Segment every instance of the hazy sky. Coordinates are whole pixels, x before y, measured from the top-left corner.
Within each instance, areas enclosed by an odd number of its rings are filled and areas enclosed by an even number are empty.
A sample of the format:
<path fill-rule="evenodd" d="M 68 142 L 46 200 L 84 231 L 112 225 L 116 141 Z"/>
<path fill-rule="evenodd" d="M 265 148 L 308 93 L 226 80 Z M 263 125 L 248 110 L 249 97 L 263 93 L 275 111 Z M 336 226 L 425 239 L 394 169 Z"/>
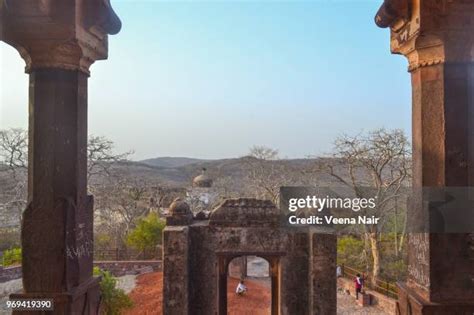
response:
<path fill-rule="evenodd" d="M 106 136 L 115 142 L 118 151 L 135 150 L 134 160 L 162 156 L 184 156 L 206 158 L 243 156 L 253 144 L 278 148 L 284 157 L 301 157 L 329 152 L 334 138 L 343 133 L 353 134 L 378 127 L 410 129 L 410 84 L 406 61 L 403 57 L 391 55 L 389 49 L 389 31 L 376 28 L 373 18 L 382 1 L 330 1 L 137 1 L 114 0 L 112 4 L 124 23 L 120 34 L 110 37 L 109 60 L 97 62 L 92 66 L 89 93 L 89 131 L 93 134 Z M 13 48 L 0 42 L 0 128 L 27 127 L 27 97 L 28 79 L 23 70 L 24 62 Z"/>

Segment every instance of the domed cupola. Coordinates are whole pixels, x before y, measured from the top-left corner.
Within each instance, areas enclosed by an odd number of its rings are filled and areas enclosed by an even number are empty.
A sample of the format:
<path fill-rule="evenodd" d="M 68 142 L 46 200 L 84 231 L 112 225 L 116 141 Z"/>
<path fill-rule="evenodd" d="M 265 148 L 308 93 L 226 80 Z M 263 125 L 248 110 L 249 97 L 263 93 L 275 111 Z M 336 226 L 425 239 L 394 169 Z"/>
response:
<path fill-rule="evenodd" d="M 203 167 L 201 175 L 198 176 L 193 179 L 193 187 L 209 188 L 212 187 L 213 181 L 207 174 L 206 171 L 207 171 L 205 167 L 204 169 Z"/>

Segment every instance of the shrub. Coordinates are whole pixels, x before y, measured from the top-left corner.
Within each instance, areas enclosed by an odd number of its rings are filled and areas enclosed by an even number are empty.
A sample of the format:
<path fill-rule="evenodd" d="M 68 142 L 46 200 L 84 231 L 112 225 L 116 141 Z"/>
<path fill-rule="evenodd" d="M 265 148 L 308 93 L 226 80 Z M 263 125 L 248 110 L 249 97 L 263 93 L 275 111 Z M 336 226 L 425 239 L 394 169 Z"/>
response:
<path fill-rule="evenodd" d="M 102 270 L 97 267 L 94 267 L 94 275 L 101 276 L 100 288 L 101 292 L 102 299 L 101 314 L 110 315 L 118 315 L 122 314 L 124 310 L 132 307 L 133 303 L 129 297 L 125 293 L 122 289 L 117 289 L 117 280 L 112 276 L 110 272 Z"/>
<path fill-rule="evenodd" d="M 162 231 L 165 226 L 165 221 L 159 218 L 156 213 L 150 213 L 147 217 L 139 220 L 136 227 L 127 235 L 127 245 L 138 250 L 143 251 L 153 249 L 159 244 L 161 243 Z"/>
<path fill-rule="evenodd" d="M 5 250 L 3 253 L 2 260 L 2 264 L 5 268 L 6 267 L 14 265 L 20 265 L 22 261 L 22 253 L 21 248 L 11 248 L 13 249 Z"/>

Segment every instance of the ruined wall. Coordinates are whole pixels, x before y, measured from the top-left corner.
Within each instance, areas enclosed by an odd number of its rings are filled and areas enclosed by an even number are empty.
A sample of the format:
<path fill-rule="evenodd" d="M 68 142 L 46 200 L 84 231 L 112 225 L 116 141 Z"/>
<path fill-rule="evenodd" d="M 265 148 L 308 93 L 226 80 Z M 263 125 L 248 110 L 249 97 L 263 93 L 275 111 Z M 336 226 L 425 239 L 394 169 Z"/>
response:
<path fill-rule="evenodd" d="M 235 228 L 211 227 L 207 224 L 191 225 L 190 228 L 191 250 L 190 254 L 191 294 L 190 298 L 191 302 L 193 314 L 214 314 L 217 310 L 217 302 L 218 290 L 217 285 L 211 285 L 218 283 L 218 253 L 226 252 L 241 253 L 280 253 L 285 251 L 286 242 L 286 235 L 280 232 L 282 231 L 265 228 Z M 284 261 L 288 258 L 283 256 L 280 260 Z"/>
<path fill-rule="evenodd" d="M 226 294 L 219 290 L 220 285 L 227 293 L 227 287 L 223 285 L 227 278 L 227 265 L 233 258 L 245 255 L 255 255 L 274 263 L 271 275 L 273 279 L 273 290 L 280 301 L 273 309 L 279 308 L 279 314 L 286 315 L 322 314 L 327 315 L 336 314 L 336 236 L 332 234 L 319 234 L 316 229 L 298 230 L 279 226 L 278 210 L 272 205 L 265 201 L 237 199 L 230 202 L 213 211 L 209 220 L 195 220 L 184 226 L 167 226 L 164 232 L 164 314 L 183 314 L 204 315 L 225 313 L 219 306 L 219 299 L 225 299 Z M 182 218 L 184 212 L 178 212 Z"/>

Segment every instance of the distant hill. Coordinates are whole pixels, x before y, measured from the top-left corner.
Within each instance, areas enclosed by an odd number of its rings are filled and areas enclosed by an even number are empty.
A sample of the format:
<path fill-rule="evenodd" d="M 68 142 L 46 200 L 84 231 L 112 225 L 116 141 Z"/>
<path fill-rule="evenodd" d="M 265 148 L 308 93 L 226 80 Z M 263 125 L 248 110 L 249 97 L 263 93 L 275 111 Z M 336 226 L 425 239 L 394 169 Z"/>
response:
<path fill-rule="evenodd" d="M 141 161 L 131 161 L 116 163 L 113 168 L 119 172 L 135 178 L 140 178 L 152 181 L 157 181 L 172 186 L 178 186 L 182 187 L 191 185 L 193 178 L 201 173 L 202 168 L 206 168 L 210 176 L 215 180 L 224 179 L 232 182 L 237 186 L 242 185 L 245 181 L 248 172 L 249 164 L 244 160 L 247 158 L 234 158 L 210 160 L 180 157 L 160 157 Z M 292 159 L 280 160 L 276 163 L 283 163 L 292 169 L 294 174 L 297 176 L 307 169 L 314 169 L 321 159 L 309 158 L 307 159 Z M 333 181 L 328 175 L 320 174 L 317 178 L 323 183 L 327 183 Z"/>
<path fill-rule="evenodd" d="M 210 160 L 182 157 L 160 157 L 156 158 L 148 159 L 140 161 L 140 163 L 156 167 L 171 168 L 186 166 L 191 164 L 195 164 L 207 161 L 211 161 Z"/>
<path fill-rule="evenodd" d="M 216 181 L 222 181 L 239 189 L 246 185 L 249 168 L 248 157 L 209 160 L 183 157 L 160 157 L 141 161 L 124 161 L 116 162 L 111 165 L 110 172 L 129 178 L 136 180 L 142 180 L 151 183 L 157 183 L 171 187 L 189 187 L 192 183 L 193 178 L 201 174 L 202 168 L 206 168 L 209 175 Z M 288 169 L 291 169 L 291 173 L 285 176 L 292 177 L 296 180 L 309 170 L 318 169 L 317 165 L 323 160 L 316 158 L 309 158 L 307 159 L 288 159 L 276 161 L 280 164 L 285 164 Z M 5 188 L 9 187 L 12 188 L 15 184 L 12 178 L 6 172 L 0 172 L 0 187 Z M 314 174 L 310 175 L 321 184 L 329 184 L 335 180 L 326 174 Z M 99 184 L 105 180 L 109 180 L 109 177 L 98 177 L 91 179 L 90 184 Z M 0 188 L 0 202 L 2 197 Z"/>
<path fill-rule="evenodd" d="M 119 162 L 114 164 L 113 169 L 118 172 L 136 178 L 140 178 L 152 181 L 158 181 L 173 186 L 187 186 L 191 184 L 193 178 L 201 173 L 202 168 L 207 168 L 210 176 L 214 178 L 231 177 L 238 181 L 245 175 L 245 169 L 246 165 L 241 158 L 211 160 L 188 158 L 158 157 L 160 158 L 150 159 L 138 162 L 130 161 Z"/>

